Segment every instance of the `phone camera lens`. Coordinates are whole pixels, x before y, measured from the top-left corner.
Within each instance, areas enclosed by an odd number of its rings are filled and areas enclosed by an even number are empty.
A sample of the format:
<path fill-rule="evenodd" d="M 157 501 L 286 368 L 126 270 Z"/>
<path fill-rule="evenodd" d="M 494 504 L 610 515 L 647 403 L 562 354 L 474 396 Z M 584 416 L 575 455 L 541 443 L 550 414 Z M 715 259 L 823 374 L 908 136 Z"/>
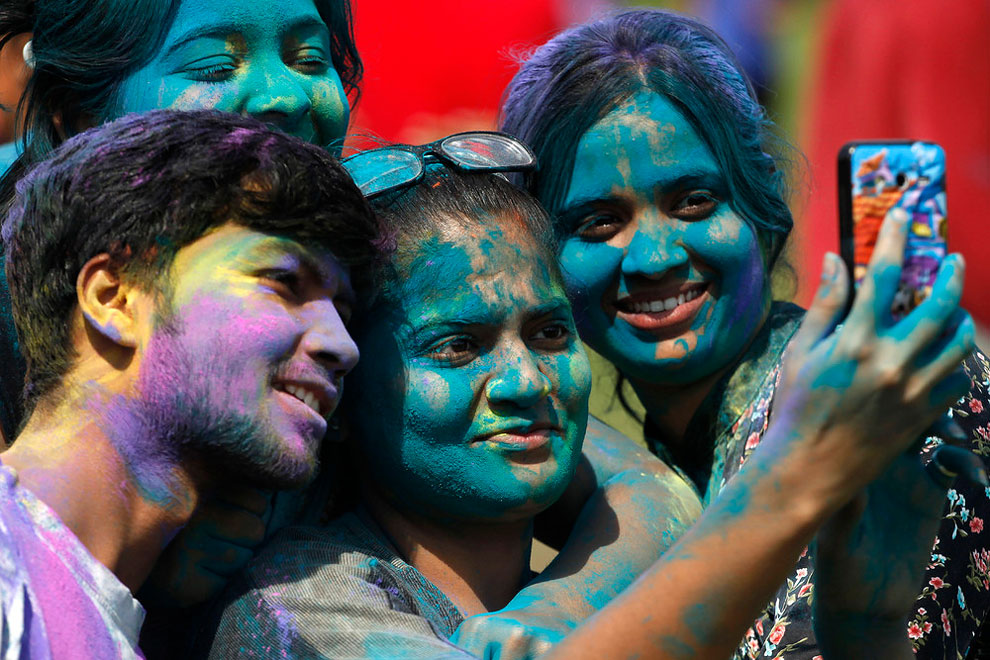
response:
<path fill-rule="evenodd" d="M 903 172 L 899 172 L 896 176 L 896 184 L 899 188 L 904 186 L 906 182 L 906 177 Z"/>

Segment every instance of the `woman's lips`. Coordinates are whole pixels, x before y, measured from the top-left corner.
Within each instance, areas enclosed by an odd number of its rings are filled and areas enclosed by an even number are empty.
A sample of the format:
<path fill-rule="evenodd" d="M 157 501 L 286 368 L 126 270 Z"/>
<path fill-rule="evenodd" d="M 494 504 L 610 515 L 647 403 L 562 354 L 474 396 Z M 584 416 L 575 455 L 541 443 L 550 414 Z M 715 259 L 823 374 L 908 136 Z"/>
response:
<path fill-rule="evenodd" d="M 698 312 L 710 297 L 708 284 L 684 286 L 674 291 L 660 291 L 653 294 L 642 292 L 619 300 L 615 302 L 616 317 L 638 329 L 653 332 L 683 331 L 688 328 Z"/>
<path fill-rule="evenodd" d="M 542 448 L 548 445 L 555 434 L 560 435 L 558 429 L 546 427 L 527 430 L 521 429 L 513 429 L 495 433 L 478 438 L 480 442 L 493 444 L 501 449 L 516 452 L 526 452 Z"/>

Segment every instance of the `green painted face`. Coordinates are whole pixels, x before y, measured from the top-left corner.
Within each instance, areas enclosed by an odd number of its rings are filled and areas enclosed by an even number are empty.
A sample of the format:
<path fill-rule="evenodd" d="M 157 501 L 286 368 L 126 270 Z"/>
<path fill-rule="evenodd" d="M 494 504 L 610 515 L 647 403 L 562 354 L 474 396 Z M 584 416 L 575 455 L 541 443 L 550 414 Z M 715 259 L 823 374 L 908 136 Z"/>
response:
<path fill-rule="evenodd" d="M 357 424 L 376 490 L 398 508 L 439 520 L 478 521 L 521 519 L 536 514 L 560 496 L 573 474 L 586 424 L 590 376 L 589 364 L 577 338 L 563 287 L 517 218 L 503 218 L 464 227 L 452 222 L 437 235 L 399 245 L 398 279 L 386 302 L 380 303 L 358 338 L 364 358 L 353 376 Z"/>
<path fill-rule="evenodd" d="M 752 227 L 731 208 L 726 180 L 707 146 L 680 111 L 665 98 L 653 92 L 643 92 L 629 99 L 589 129 L 579 141 L 573 173 L 560 216 L 567 232 L 562 245 L 561 265 L 574 299 L 575 314 L 582 338 L 631 378 L 662 385 L 692 383 L 730 364 L 742 351 L 766 317 L 770 299 L 768 281 L 763 255 Z"/>
<path fill-rule="evenodd" d="M 322 146 L 346 134 L 350 106 L 331 60 L 330 34 L 312 0 L 183 0 L 161 49 L 150 62 L 125 80 L 120 91 L 117 114 L 164 108 L 187 109 L 209 108 L 249 115 L 273 124 L 288 133 Z"/>

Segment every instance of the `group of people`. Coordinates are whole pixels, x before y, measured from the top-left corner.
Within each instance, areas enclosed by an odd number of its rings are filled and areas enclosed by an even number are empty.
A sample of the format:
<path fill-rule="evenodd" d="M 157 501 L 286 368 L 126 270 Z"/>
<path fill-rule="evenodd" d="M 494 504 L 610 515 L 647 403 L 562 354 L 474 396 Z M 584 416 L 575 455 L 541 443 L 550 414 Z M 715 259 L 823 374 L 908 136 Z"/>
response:
<path fill-rule="evenodd" d="M 886 218 L 863 286 L 854 293 L 843 262 L 829 254 L 810 310 L 772 300 L 771 283 L 793 222 L 786 200 L 786 154 L 730 49 L 709 29 L 687 16 L 656 10 L 625 11 L 564 31 L 530 54 L 505 93 L 499 130 L 460 133 L 427 145 L 390 145 L 337 159 L 361 73 L 346 0 L 33 0 L 0 8 L 0 42 L 28 33 L 32 74 L 21 101 L 21 143 L 0 185 L 5 278 L 1 290 L 3 433 L 10 446 L 0 456 L 0 656 L 22 658 L 236 657 L 343 658 L 758 658 L 965 658 L 990 608 L 990 544 L 982 537 L 990 499 L 984 456 L 990 449 L 990 362 L 973 344 L 973 322 L 959 306 L 965 267 L 958 254 L 945 259 L 930 297 L 900 321 L 890 315 L 908 227 L 903 213 Z M 588 416 L 590 373 L 583 342 L 613 363 L 645 405 L 642 445 Z M 561 549 L 539 576 L 528 568 L 534 535 Z"/>

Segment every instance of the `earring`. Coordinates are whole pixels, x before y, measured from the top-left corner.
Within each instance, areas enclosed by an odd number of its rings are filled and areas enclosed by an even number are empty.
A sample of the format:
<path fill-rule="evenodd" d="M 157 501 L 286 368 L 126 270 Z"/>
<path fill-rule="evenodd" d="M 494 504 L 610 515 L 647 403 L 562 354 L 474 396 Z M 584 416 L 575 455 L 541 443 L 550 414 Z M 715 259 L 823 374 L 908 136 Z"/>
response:
<path fill-rule="evenodd" d="M 35 69 L 35 61 L 33 51 L 33 40 L 28 40 L 24 45 L 22 51 L 22 57 L 26 66 L 32 69 Z"/>

